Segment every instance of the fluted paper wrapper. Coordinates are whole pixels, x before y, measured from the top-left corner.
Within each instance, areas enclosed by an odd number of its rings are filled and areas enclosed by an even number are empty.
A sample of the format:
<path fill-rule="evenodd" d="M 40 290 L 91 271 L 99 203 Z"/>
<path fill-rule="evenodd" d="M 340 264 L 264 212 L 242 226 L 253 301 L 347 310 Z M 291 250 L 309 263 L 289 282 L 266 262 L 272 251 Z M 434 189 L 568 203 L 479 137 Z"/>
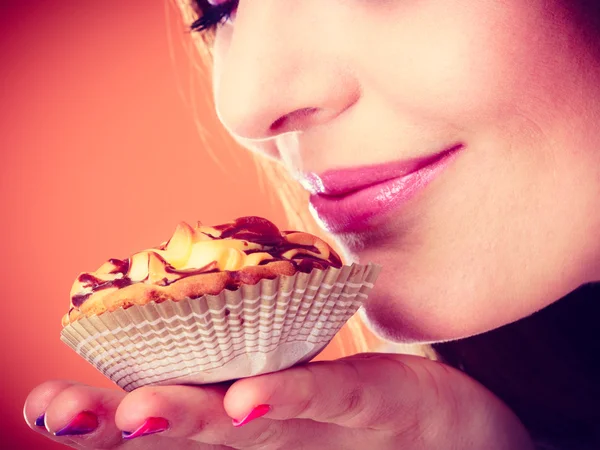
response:
<path fill-rule="evenodd" d="M 198 298 L 135 306 L 76 321 L 62 329 L 61 340 L 127 392 L 148 384 L 203 384 L 221 382 L 281 370 L 311 359 L 321 351 L 366 299 L 380 271 L 379 265 L 356 265 L 333 268 L 262 280 L 257 285 L 243 285 L 235 291 L 226 290 L 218 295 L 208 295 Z"/>

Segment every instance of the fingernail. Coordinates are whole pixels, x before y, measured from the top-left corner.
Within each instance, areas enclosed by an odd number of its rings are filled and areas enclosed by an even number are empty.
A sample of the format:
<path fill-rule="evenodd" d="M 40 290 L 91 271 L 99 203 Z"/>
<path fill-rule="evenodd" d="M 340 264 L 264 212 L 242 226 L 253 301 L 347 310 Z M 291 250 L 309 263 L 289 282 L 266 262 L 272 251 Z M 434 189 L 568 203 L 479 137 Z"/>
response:
<path fill-rule="evenodd" d="M 154 434 L 166 431 L 169 427 L 169 423 L 166 419 L 162 418 L 148 418 L 139 428 L 132 432 L 123 431 L 122 434 L 123 439 L 129 440 L 140 437 Z"/>
<path fill-rule="evenodd" d="M 234 427 L 240 427 L 254 420 L 263 416 L 268 413 L 271 409 L 271 405 L 264 405 L 264 404 L 255 407 L 250 413 L 241 420 L 233 419 L 232 422 Z"/>
<path fill-rule="evenodd" d="M 45 427 L 45 415 L 43 412 L 35 421 L 35 425 L 39 427 Z"/>
<path fill-rule="evenodd" d="M 75 416 L 66 426 L 54 433 L 55 436 L 74 436 L 87 434 L 95 430 L 98 426 L 98 417 L 93 413 L 88 411 L 84 411 Z"/>

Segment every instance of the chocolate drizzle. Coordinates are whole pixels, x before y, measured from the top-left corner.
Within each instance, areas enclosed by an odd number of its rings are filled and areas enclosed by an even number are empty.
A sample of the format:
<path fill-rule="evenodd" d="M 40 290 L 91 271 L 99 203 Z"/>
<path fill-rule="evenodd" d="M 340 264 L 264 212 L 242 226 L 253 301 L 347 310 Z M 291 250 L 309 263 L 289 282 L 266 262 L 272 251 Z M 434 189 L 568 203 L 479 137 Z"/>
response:
<path fill-rule="evenodd" d="M 114 259 L 114 258 L 107 261 L 116 267 L 109 273 L 120 273 L 127 274 L 128 271 L 130 266 L 130 262 L 129 259 L 124 260 Z"/>
<path fill-rule="evenodd" d="M 73 306 L 77 308 L 81 307 L 81 306 L 92 294 L 92 292 L 85 294 L 78 294 L 73 296 L 71 300 Z"/>
<path fill-rule="evenodd" d="M 79 307 L 95 292 L 113 287 L 120 289 L 132 284 L 132 281 L 126 277 L 109 280 L 102 280 L 89 274 L 81 274 L 77 280 L 84 285 L 84 287 L 91 290 L 91 292 L 83 294 L 79 294 L 72 297 L 72 303 L 74 307 Z"/>
<path fill-rule="evenodd" d="M 165 271 L 171 274 L 180 275 L 180 277 L 176 279 L 172 280 L 167 280 L 164 285 L 165 286 L 169 285 L 177 281 L 182 278 L 196 275 L 212 273 L 219 271 L 216 260 L 201 268 L 195 269 L 186 269 L 180 270 L 173 267 L 172 265 L 168 264 L 165 267 Z"/>
<path fill-rule="evenodd" d="M 308 252 L 319 254 L 320 252 L 315 246 L 292 243 L 286 240 L 285 236 L 294 232 L 287 231 L 282 233 L 274 224 L 267 220 L 256 216 L 238 218 L 234 223 L 220 225 L 213 228 L 222 231 L 221 239 L 229 238 L 243 240 L 258 244 L 266 247 L 261 249 L 245 250 L 246 255 L 254 253 L 263 252 L 269 253 L 273 259 L 260 263 L 263 264 L 279 260 L 288 260 L 281 255 L 290 250 L 304 250 L 304 252 L 300 252 L 290 259 L 298 270 L 305 272 L 310 272 L 313 268 L 324 269 L 330 266 L 338 268 L 342 266 L 342 262 L 338 255 L 331 251 L 328 261 L 305 253 Z"/>
<path fill-rule="evenodd" d="M 225 239 L 229 238 L 248 241 L 265 246 L 274 247 L 280 246 L 284 241 L 280 231 L 274 224 L 267 220 L 259 217 L 252 216 L 239 218 L 233 223 L 217 226 L 216 229 L 222 231 L 220 239 Z"/>

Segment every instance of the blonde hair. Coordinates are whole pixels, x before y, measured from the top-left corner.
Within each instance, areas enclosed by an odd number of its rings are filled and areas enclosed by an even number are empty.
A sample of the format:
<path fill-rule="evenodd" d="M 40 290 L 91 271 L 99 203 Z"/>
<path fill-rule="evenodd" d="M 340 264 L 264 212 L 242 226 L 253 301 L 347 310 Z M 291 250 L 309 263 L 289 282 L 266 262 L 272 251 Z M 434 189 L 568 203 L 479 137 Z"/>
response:
<path fill-rule="evenodd" d="M 276 197 L 284 209 L 289 227 L 293 229 L 300 229 L 327 238 L 309 213 L 308 204 L 308 194 L 296 181 L 291 178 L 281 164 L 271 159 L 255 154 L 254 161 L 260 178 L 267 181 L 263 185 L 278 186 Z M 387 344 L 376 336 L 366 325 L 358 314 L 348 321 L 324 352 L 321 358 L 348 356 L 359 353 L 384 349 L 389 350 L 393 348 L 392 344 Z M 188 56 L 198 63 L 193 65 L 197 70 L 204 71 L 209 70 L 211 63 L 212 33 L 199 33 L 193 34 L 190 40 L 193 50 L 188 52 Z M 199 15 L 193 0 L 175 0 L 177 8 L 181 13 L 184 24 L 191 24 Z M 433 357 L 432 353 L 425 348 L 403 345 L 395 346 L 395 350 L 401 349 L 402 353 L 410 353 Z M 196 122 L 202 138 L 208 130 L 200 123 Z M 240 147 L 227 137 L 226 139 L 235 151 L 242 151 Z M 212 103 L 212 94 L 204 97 Z M 266 195 L 270 194 L 269 190 L 265 187 Z M 222 129 L 223 134 L 227 133 Z"/>

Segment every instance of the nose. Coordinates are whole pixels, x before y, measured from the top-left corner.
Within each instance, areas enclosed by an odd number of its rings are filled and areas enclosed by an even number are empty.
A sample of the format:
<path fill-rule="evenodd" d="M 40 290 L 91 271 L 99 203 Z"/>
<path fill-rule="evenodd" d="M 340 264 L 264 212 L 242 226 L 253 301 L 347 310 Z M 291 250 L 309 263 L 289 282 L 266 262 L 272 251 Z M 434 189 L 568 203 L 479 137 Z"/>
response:
<path fill-rule="evenodd" d="M 213 51 L 214 57 L 214 73 L 215 103 L 220 120 L 234 136 L 243 140 L 264 140 L 284 133 L 302 131 L 330 122 L 356 102 L 359 93 L 358 84 L 342 59 L 331 56 L 336 53 L 332 43 L 325 42 L 327 23 L 319 21 L 319 0 L 270 0 L 248 1 L 240 0 L 234 23 L 218 31 Z"/>

